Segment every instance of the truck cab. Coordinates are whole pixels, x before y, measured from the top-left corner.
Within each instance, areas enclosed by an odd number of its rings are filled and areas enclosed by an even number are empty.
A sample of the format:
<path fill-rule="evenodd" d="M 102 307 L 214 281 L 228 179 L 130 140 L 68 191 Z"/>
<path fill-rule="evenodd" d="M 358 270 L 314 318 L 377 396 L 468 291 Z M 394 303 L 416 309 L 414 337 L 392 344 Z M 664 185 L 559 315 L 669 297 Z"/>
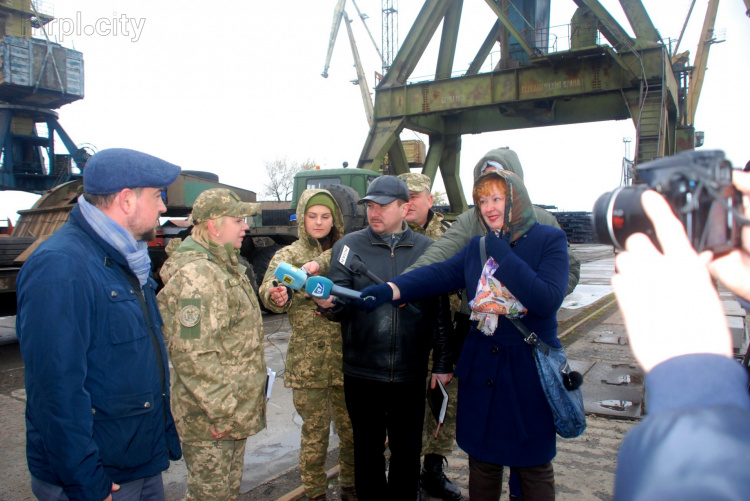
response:
<path fill-rule="evenodd" d="M 360 198 L 365 196 L 369 184 L 381 174 L 370 170 L 351 168 L 323 169 L 316 168 L 311 170 L 301 171 L 295 174 L 291 207 L 292 211 L 296 211 L 297 203 L 301 194 L 304 190 L 320 188 L 327 189 L 332 185 L 341 185 L 348 186 L 355 190 Z"/>

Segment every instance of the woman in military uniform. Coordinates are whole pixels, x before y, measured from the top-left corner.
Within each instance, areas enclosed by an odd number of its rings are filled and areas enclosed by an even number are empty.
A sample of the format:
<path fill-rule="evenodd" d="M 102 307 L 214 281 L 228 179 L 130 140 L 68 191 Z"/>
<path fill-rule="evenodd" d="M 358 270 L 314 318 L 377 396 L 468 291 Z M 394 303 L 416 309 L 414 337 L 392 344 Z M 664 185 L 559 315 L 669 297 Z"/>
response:
<path fill-rule="evenodd" d="M 298 267 L 303 267 L 312 274 L 325 275 L 330 267 L 330 249 L 343 232 L 343 218 L 339 207 L 328 191 L 319 188 L 303 192 L 298 203 L 297 214 L 299 239 L 276 254 L 269 265 L 259 292 L 260 298 L 268 309 L 277 313 L 288 312 L 292 333 L 288 346 L 284 384 L 292 388 L 295 408 L 303 420 L 300 453 L 300 468 L 302 482 L 308 499 L 325 499 L 327 483 L 325 464 L 332 418 L 340 439 L 339 459 L 340 469 L 340 498 L 344 501 L 356 499 L 354 491 L 354 462 L 352 430 L 344 399 L 342 365 L 342 342 L 340 325 L 315 314 L 317 305 L 302 292 L 293 293 L 275 283 L 274 272 L 279 263 L 285 262 Z"/>
<path fill-rule="evenodd" d="M 192 214 L 193 226 L 191 236 L 182 241 L 173 240 L 168 247 L 169 257 L 159 272 L 165 285 L 157 297 L 164 321 L 163 331 L 175 375 L 172 388 L 172 407 L 188 471 L 187 500 L 232 500 L 238 497 L 241 482 L 246 438 L 265 428 L 265 390 L 266 375 L 260 306 L 237 256 L 248 226 L 244 218 L 257 212 L 259 204 L 244 203 L 229 189 L 213 189 L 202 192 L 195 201 Z"/>

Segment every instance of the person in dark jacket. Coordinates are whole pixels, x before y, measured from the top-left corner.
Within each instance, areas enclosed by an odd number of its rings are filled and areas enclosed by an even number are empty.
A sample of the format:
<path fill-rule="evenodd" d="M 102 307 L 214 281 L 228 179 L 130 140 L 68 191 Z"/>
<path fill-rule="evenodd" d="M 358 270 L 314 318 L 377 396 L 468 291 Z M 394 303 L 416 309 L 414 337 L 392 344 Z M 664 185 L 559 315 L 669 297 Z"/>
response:
<path fill-rule="evenodd" d="M 485 242 L 488 259 L 483 263 L 480 249 L 481 237 L 476 236 L 460 251 L 448 260 L 420 268 L 392 279 L 388 283 L 362 289 L 362 298 L 354 304 L 369 309 L 393 300 L 394 305 L 453 290 L 466 289 L 472 309 L 472 328 L 466 339 L 455 370 L 458 383 L 457 443 L 469 456 L 469 498 L 473 501 L 496 501 L 500 498 L 504 464 L 517 472 L 525 500 L 553 500 L 555 495 L 552 460 L 556 454 L 556 434 L 551 410 L 543 391 L 534 359 L 534 347 L 526 343 L 523 334 L 508 320 L 508 316 L 519 318 L 524 325 L 550 346 L 558 348 L 556 313 L 565 295 L 568 276 L 567 242 L 564 231 L 538 223 L 521 178 L 508 170 L 487 172 L 477 179 L 473 191 L 476 213 L 488 230 Z"/>
<path fill-rule="evenodd" d="M 341 321 L 343 341 L 343 365 L 345 398 L 353 429 L 355 460 L 355 488 L 359 500 L 413 500 L 419 497 L 420 457 L 424 414 L 425 384 L 429 352 L 433 349 L 432 386 L 438 378 L 446 385 L 452 377 L 452 360 L 447 345 L 451 325 L 448 298 L 444 296 L 415 303 L 411 308 L 394 308 L 387 304 L 369 313 L 346 306 L 338 308 L 334 318 Z M 384 176 L 373 180 L 361 202 L 367 204 L 368 228 L 346 235 L 333 246 L 329 277 L 336 285 L 358 290 L 374 283 L 352 263 L 357 263 L 382 280 L 389 280 L 410 266 L 432 242 L 430 238 L 413 232 L 403 220 L 409 208 L 409 190 L 403 181 L 393 176 Z M 390 458 L 387 481 L 384 453 L 386 434 L 390 451 Z"/>
<path fill-rule="evenodd" d="M 645 380 L 648 415 L 627 434 L 619 451 L 615 482 L 614 499 L 619 501 L 642 500 L 747 500 L 750 483 L 750 403 L 747 368 L 735 361 L 723 306 L 708 271 L 741 299 L 750 300 L 750 228 L 743 228 L 743 247 L 715 259 L 708 251 L 698 257 L 686 236 L 684 228 L 664 199 L 655 192 L 647 191 L 642 196 L 642 205 L 653 225 L 662 250 L 657 249 L 646 234 L 637 233 L 626 239 L 626 250 L 616 257 L 617 273 L 611 281 L 627 328 L 631 350 L 647 375 Z M 750 175 L 735 170 L 733 175 L 735 187 L 747 197 L 750 193 Z M 698 315 L 668 315 L 663 312 L 681 311 L 687 306 L 701 310 Z M 744 207 L 744 217 L 750 216 L 750 208 Z"/>
<path fill-rule="evenodd" d="M 17 333 L 25 365 L 27 454 L 32 490 L 38 499 L 97 501 L 115 499 L 164 500 L 161 473 L 182 455 L 169 404 L 169 375 L 166 351 L 161 332 L 162 321 L 155 298 L 156 283 L 150 276 L 151 267 L 146 241 L 154 238 L 159 216 L 166 211 L 161 192 L 177 178 L 181 168 L 155 157 L 129 149 L 106 149 L 89 158 L 84 173 L 84 192 L 71 212 L 70 221 L 39 246 L 21 268 L 16 284 L 18 300 Z"/>

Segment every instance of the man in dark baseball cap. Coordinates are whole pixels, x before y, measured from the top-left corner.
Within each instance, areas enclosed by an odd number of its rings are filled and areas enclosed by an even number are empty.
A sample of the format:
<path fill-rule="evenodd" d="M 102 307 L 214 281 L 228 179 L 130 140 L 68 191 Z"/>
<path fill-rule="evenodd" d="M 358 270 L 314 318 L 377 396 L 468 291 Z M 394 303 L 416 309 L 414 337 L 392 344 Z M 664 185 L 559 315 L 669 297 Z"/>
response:
<path fill-rule="evenodd" d="M 452 328 L 447 298 L 429 298 L 413 308 L 395 308 L 389 303 L 367 313 L 350 305 L 334 305 L 330 297 L 325 304 L 313 299 L 335 321 L 341 321 L 345 403 L 352 423 L 354 440 L 355 486 L 359 499 L 418 499 L 421 450 L 425 395 L 425 379 L 430 349 L 434 344 L 432 374 L 446 385 L 453 369 L 448 349 L 447 337 Z M 395 176 L 385 175 L 373 180 L 361 202 L 366 204 L 369 227 L 345 235 L 332 247 L 330 269 L 327 276 L 335 285 L 359 290 L 375 283 L 373 277 L 386 282 L 401 273 L 419 257 L 432 243 L 431 239 L 412 230 L 404 219 L 409 209 L 409 189 L 404 181 Z M 391 454 L 388 478 L 383 473 L 383 442 L 385 435 L 389 440 Z"/>
<path fill-rule="evenodd" d="M 409 208 L 409 191 L 407 186 L 402 180 L 395 176 L 386 175 L 375 179 L 370 183 L 365 197 L 359 200 L 358 204 L 367 203 L 367 217 L 369 225 L 375 233 L 382 236 L 402 232 L 406 226 L 404 218 Z"/>
<path fill-rule="evenodd" d="M 85 191 L 71 211 L 69 221 L 36 249 L 22 267 L 16 282 L 18 302 L 16 329 L 26 369 L 26 444 L 32 491 L 38 499 L 111 499 L 114 492 L 123 499 L 164 499 L 161 472 L 181 456 L 181 447 L 169 405 L 170 393 L 168 363 L 161 331 L 162 321 L 155 298 L 156 283 L 150 275 L 151 265 L 146 240 L 153 239 L 159 216 L 166 211 L 161 191 L 176 180 L 181 167 L 141 152 L 119 148 L 100 151 L 89 159 L 83 173 Z"/>
<path fill-rule="evenodd" d="M 390 203 L 397 199 L 409 202 L 409 189 L 404 181 L 395 176 L 385 175 L 374 179 L 369 186 L 365 197 L 360 199 L 358 203 L 365 203 L 369 201 L 374 202 L 380 205 L 385 205 Z"/>

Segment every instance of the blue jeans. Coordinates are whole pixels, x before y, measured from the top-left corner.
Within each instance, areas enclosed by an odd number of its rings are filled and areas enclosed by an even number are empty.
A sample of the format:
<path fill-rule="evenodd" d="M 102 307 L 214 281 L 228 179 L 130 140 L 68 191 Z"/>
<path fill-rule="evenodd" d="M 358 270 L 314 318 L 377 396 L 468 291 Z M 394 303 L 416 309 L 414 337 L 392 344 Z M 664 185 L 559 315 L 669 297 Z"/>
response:
<path fill-rule="evenodd" d="M 112 493 L 113 501 L 163 501 L 165 498 L 161 472 L 157 475 L 120 484 L 120 490 Z M 61 487 L 43 481 L 31 476 L 31 488 L 33 493 L 39 501 L 68 501 L 69 499 Z"/>

